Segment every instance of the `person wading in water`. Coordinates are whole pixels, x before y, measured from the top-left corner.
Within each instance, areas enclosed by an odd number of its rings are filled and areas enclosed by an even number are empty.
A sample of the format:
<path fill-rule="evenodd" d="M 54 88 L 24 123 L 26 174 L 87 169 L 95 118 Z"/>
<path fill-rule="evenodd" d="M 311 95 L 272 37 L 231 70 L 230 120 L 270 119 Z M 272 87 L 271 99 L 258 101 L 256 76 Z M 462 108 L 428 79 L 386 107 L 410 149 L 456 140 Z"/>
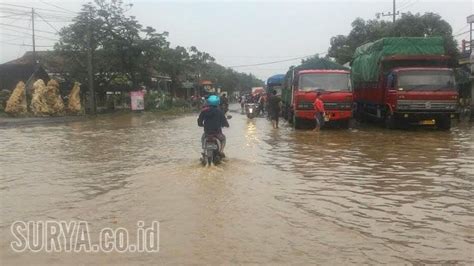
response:
<path fill-rule="evenodd" d="M 315 131 L 319 131 L 322 126 L 324 126 L 325 121 L 324 118 L 325 113 L 324 104 L 322 100 L 320 99 L 321 93 L 322 92 L 317 92 L 315 101 L 314 102 L 315 116 L 316 124 Z"/>

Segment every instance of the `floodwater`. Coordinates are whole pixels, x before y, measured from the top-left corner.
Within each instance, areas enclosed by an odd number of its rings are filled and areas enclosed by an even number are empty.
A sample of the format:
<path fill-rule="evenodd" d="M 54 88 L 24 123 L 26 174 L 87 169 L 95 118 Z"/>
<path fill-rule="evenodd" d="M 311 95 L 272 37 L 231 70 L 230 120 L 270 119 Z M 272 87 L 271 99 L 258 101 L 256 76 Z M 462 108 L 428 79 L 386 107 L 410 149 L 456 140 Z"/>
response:
<path fill-rule="evenodd" d="M 274 130 L 265 118 L 250 120 L 234 111 L 230 129 L 225 130 L 228 141 L 226 152 L 229 160 L 217 167 L 205 168 L 199 165 L 201 129 L 196 126 L 196 114 L 166 120 L 154 114 L 119 114 L 68 123 L 0 128 L 0 253 L 1 265 L 44 264 L 229 264 L 261 264 L 436 263 L 474 264 L 474 127 L 462 123 L 448 132 L 429 130 L 391 131 L 369 125 L 349 130 L 295 131 L 284 124 L 279 130 Z M 135 229 L 138 221 L 160 221 L 160 249 L 158 253 L 83 253 L 13 252 L 10 248 L 11 241 L 10 224 L 16 221 L 81 220 L 89 222 L 91 235 L 97 234 L 104 227 Z"/>

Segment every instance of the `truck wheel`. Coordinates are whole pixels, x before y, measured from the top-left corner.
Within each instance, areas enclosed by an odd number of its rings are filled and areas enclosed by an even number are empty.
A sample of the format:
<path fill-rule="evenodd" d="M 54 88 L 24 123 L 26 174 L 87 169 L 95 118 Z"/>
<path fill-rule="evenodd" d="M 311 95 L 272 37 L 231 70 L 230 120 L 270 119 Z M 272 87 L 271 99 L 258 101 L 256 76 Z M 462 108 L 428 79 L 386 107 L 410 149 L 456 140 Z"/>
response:
<path fill-rule="evenodd" d="M 349 129 L 350 124 L 350 120 L 344 120 L 340 122 L 340 127 L 344 129 Z"/>
<path fill-rule="evenodd" d="M 439 130 L 450 130 L 451 126 L 451 119 L 448 117 L 442 117 L 436 121 L 436 125 Z"/>
<path fill-rule="evenodd" d="M 385 120 L 384 123 L 386 128 L 389 129 L 396 129 L 397 127 L 397 121 L 395 119 L 392 114 L 388 114 L 385 116 Z"/>
<path fill-rule="evenodd" d="M 295 129 L 301 129 L 302 123 L 302 121 L 296 117 L 294 115 L 293 117 L 293 125 Z"/>
<path fill-rule="evenodd" d="M 367 122 L 367 118 L 366 120 L 365 115 L 363 110 L 364 110 L 361 104 L 357 104 L 354 111 L 354 116 L 355 120 L 359 123 L 363 123 Z"/>

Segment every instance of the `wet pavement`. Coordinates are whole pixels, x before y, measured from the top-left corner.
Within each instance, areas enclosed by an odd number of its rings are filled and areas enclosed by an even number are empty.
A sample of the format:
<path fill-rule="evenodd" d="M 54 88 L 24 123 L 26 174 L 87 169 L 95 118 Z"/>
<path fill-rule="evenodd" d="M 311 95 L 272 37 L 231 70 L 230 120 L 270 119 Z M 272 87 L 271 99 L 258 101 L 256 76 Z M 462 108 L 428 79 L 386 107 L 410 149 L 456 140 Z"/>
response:
<path fill-rule="evenodd" d="M 100 116 L 96 118 L 59 124 L 27 125 L 0 129 L 0 234 L 0 260 L 4 265 L 32 263 L 47 264 L 161 263 L 172 264 L 236 264 L 259 263 L 271 264 L 424 263 L 474 263 L 474 127 L 462 123 L 448 132 L 429 130 L 392 131 L 372 126 L 363 126 L 348 130 L 296 131 L 283 124 L 279 130 L 272 129 L 270 122 L 263 118 L 250 120 L 237 113 L 232 113 L 231 128 L 226 130 L 228 160 L 218 167 L 204 168 L 199 164 L 201 129 L 196 126 L 196 114 L 172 119 L 163 119 L 153 114 L 142 113 Z M 104 227 L 135 228 L 138 220 L 160 222 L 160 251 L 156 253 L 14 253 L 9 246 L 11 241 L 10 224 L 17 220 L 84 220 L 90 222 L 92 234 Z"/>

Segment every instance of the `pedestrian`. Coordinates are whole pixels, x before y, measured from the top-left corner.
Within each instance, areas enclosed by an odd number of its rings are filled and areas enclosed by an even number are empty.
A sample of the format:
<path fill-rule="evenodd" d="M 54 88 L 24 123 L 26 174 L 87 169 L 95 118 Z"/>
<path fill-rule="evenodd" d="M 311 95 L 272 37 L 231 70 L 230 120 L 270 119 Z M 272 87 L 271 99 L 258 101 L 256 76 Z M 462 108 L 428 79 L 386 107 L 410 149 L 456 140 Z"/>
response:
<path fill-rule="evenodd" d="M 266 99 L 266 97 L 262 92 L 259 96 L 258 101 L 258 105 L 260 110 L 260 114 L 263 115 L 264 115 L 265 111 Z"/>
<path fill-rule="evenodd" d="M 268 105 L 267 111 L 268 113 L 273 126 L 273 128 L 277 129 L 278 128 L 280 112 L 281 112 L 282 102 L 280 97 L 275 94 L 277 94 L 276 90 L 272 90 L 272 92 L 270 96 L 267 101 L 268 103 L 267 107 Z"/>
<path fill-rule="evenodd" d="M 324 102 L 320 99 L 321 93 L 322 92 L 317 92 L 315 101 L 314 102 L 315 118 L 316 124 L 315 131 L 319 131 L 322 126 L 324 126 L 325 120 L 324 118 L 325 116 Z"/>

